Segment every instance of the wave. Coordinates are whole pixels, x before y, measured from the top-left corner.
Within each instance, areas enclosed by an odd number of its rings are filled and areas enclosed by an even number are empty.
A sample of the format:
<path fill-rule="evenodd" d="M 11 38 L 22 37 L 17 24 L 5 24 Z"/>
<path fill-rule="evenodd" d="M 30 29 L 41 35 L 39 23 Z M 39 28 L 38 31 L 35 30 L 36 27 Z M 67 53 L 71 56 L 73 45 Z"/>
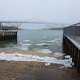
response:
<path fill-rule="evenodd" d="M 38 49 L 40 50 L 35 50 L 41 53 L 52 53 L 52 51 L 48 49 Z"/>
<path fill-rule="evenodd" d="M 15 48 L 19 49 L 24 50 L 29 50 L 29 47 L 27 46 L 18 46 Z"/>
<path fill-rule="evenodd" d="M 52 40 L 46 42 L 51 42 L 52 43 L 60 41 L 59 39 L 55 39 L 53 40 Z"/>
<path fill-rule="evenodd" d="M 22 46 L 31 46 L 33 44 L 22 44 Z"/>
<path fill-rule="evenodd" d="M 33 44 L 28 43 L 24 43 L 22 42 L 18 44 L 21 46 L 31 46 Z"/>
<path fill-rule="evenodd" d="M 30 42 L 30 40 L 25 40 L 22 42 Z"/>
<path fill-rule="evenodd" d="M 49 57 L 45 56 L 46 57 L 42 57 L 35 55 L 28 55 L 17 53 L 19 52 L 13 53 L 7 53 L 4 52 L 0 53 L 0 60 L 13 61 L 30 61 L 43 62 L 51 64 L 61 64 L 65 66 L 66 67 L 72 67 L 71 63 L 72 65 L 72 58 L 61 60 L 59 60 L 53 57 Z"/>
<path fill-rule="evenodd" d="M 53 54 L 53 55 L 55 58 L 62 59 L 65 54 L 66 53 L 56 52 L 54 53 Z"/>
<path fill-rule="evenodd" d="M 44 43 L 35 44 L 38 46 L 48 46 L 52 44 Z"/>

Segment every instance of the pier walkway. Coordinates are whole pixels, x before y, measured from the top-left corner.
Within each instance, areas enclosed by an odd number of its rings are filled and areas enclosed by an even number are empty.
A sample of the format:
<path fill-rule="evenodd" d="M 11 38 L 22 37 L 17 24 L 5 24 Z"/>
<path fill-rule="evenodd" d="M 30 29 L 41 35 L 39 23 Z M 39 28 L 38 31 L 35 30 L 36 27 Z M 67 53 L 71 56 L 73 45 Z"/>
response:
<path fill-rule="evenodd" d="M 66 28 L 64 28 L 63 39 L 63 52 L 69 54 L 67 55 L 71 55 L 73 61 L 75 65 L 75 66 L 79 72 L 80 66 L 80 23 L 78 23 L 73 25 L 72 25 Z"/>

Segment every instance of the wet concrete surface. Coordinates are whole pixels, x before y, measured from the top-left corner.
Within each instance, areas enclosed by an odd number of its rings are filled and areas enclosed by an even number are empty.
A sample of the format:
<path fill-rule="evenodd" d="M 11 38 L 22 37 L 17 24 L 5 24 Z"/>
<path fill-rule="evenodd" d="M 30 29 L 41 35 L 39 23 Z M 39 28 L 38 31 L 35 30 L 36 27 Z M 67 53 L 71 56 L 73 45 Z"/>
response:
<path fill-rule="evenodd" d="M 80 80 L 80 73 L 77 72 L 76 69 L 70 68 L 71 69 L 67 68 L 64 68 L 63 65 L 60 65 L 52 64 L 49 66 L 45 66 L 45 64 L 44 63 L 34 62 L 20 62 L 6 61 L 0 61 L 0 80 Z"/>

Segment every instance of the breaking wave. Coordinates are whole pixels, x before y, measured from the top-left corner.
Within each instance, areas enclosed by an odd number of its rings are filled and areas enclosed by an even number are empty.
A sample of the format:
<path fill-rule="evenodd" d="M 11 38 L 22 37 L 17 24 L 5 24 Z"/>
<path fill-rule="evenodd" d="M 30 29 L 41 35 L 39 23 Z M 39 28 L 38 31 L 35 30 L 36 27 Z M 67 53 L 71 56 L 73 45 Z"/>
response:
<path fill-rule="evenodd" d="M 48 49 L 38 49 L 40 50 L 35 50 L 41 53 L 52 53 L 52 51 Z"/>
<path fill-rule="evenodd" d="M 45 56 L 46 57 L 42 57 L 35 55 L 29 55 L 21 54 L 17 52 L 15 53 L 10 53 L 12 54 L 8 53 L 10 54 L 6 53 L 2 52 L 1 54 L 0 52 L 0 60 L 13 61 L 32 61 L 43 62 L 51 64 L 61 64 L 65 66 L 66 67 L 72 67 L 71 63 L 72 65 L 72 58 L 62 60 L 58 60 L 58 59 L 53 57 L 49 57 Z"/>

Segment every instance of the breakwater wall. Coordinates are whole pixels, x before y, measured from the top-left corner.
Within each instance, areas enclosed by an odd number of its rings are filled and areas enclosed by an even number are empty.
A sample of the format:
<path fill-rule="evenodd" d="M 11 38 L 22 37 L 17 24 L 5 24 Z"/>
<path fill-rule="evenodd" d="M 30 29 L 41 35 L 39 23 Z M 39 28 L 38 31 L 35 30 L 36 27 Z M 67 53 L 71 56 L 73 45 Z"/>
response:
<path fill-rule="evenodd" d="M 64 28 L 63 39 L 63 52 L 71 56 L 74 63 L 74 65 L 77 69 L 79 72 L 80 66 L 80 23 L 76 23 L 78 24 L 74 24 L 68 27 Z"/>
<path fill-rule="evenodd" d="M 13 25 L 14 24 L 10 25 L 9 26 L 10 23 L 7 24 L 9 25 L 2 25 L 4 24 L 0 22 L 0 41 L 8 40 L 12 41 L 16 40 L 17 42 L 17 37 L 18 27 Z"/>

